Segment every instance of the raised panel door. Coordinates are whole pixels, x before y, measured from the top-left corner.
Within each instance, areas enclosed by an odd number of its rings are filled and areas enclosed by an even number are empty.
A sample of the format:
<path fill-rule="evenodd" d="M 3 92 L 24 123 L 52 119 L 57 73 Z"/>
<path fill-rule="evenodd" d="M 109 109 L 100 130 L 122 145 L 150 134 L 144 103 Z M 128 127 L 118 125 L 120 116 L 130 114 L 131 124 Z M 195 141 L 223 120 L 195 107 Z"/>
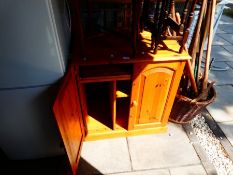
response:
<path fill-rule="evenodd" d="M 141 86 L 143 86 L 143 90 L 140 95 L 141 99 L 141 105 L 137 123 L 140 124 L 155 122 L 161 122 L 163 114 L 164 109 L 168 95 L 173 75 L 174 75 L 174 71 L 167 68 L 153 68 L 143 72 L 141 75 Z"/>
<path fill-rule="evenodd" d="M 60 90 L 55 101 L 53 108 L 54 114 L 58 125 L 67 154 L 71 165 L 72 171 L 74 175 L 76 174 L 78 164 L 83 140 L 85 135 L 84 135 L 82 115 L 80 104 L 79 95 L 76 82 L 75 71 L 73 67 L 70 67 L 65 77 Z"/>
<path fill-rule="evenodd" d="M 176 62 L 161 62 L 152 64 L 144 63 L 135 63 L 134 67 L 134 71 L 132 79 L 132 88 L 129 119 L 128 126 L 129 130 L 135 129 L 152 128 L 161 127 L 165 127 L 173 104 L 178 87 L 183 70 L 186 61 L 178 61 Z"/>

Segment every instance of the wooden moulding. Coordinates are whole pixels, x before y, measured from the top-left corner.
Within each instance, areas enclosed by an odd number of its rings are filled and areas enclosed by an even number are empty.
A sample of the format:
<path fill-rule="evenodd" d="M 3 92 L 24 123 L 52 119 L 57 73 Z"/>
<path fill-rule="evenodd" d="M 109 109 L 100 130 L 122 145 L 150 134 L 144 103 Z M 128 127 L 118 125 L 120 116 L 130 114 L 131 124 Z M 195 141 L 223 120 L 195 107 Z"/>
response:
<path fill-rule="evenodd" d="M 108 130 L 104 131 L 94 134 L 89 134 L 85 137 L 85 141 L 91 141 L 103 139 L 107 139 L 121 137 L 125 137 L 141 135 L 147 134 L 162 133 L 167 131 L 167 126 L 163 126 L 159 127 L 151 128 L 138 129 L 132 130 L 127 130 L 121 127 L 118 126 L 120 125 L 116 125 L 116 130 L 113 132 L 112 130 Z"/>

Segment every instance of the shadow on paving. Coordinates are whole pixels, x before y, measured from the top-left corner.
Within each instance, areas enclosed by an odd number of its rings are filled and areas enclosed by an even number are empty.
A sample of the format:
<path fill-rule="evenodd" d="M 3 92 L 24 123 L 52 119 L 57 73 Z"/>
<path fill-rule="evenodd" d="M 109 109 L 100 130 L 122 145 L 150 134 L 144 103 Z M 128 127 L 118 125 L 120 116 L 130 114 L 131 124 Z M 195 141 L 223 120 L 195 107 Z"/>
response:
<path fill-rule="evenodd" d="M 52 157 L 48 158 L 44 158 L 32 160 L 9 160 L 4 153 L 0 149 L 0 174 L 5 175 L 14 175 L 18 174 L 29 175 L 72 175 L 71 169 L 68 161 L 65 155 L 63 156 Z M 87 162 L 84 159 L 80 158 L 79 165 L 79 169 L 77 175 L 85 175 L 86 173 L 94 175 L 102 175 L 98 170 L 93 167 Z"/>

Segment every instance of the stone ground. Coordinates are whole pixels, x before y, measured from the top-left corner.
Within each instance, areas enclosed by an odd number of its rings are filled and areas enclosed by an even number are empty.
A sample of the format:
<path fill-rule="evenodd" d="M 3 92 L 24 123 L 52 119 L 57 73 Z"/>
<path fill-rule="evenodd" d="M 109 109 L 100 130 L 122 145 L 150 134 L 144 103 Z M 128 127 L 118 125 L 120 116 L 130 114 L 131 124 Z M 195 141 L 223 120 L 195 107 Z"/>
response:
<path fill-rule="evenodd" d="M 233 129 L 231 129 L 233 125 L 233 19 L 225 16 L 223 16 L 213 44 L 212 58 L 213 57 L 217 58 L 213 65 L 213 69 L 210 73 L 210 79 L 215 79 L 217 83 L 216 89 L 218 94 L 218 97 L 214 103 L 207 107 L 207 108 L 211 115 L 229 139 L 232 145 L 233 143 Z M 215 68 L 225 68 L 228 70 L 222 71 L 215 70 Z"/>
<path fill-rule="evenodd" d="M 168 133 L 159 134 L 155 134 L 125 138 L 103 140 L 88 142 L 84 142 L 80 160 L 78 174 L 81 175 L 216 175 L 216 171 L 205 155 L 204 151 L 198 142 L 194 134 L 190 134 L 192 129 L 189 124 L 184 126 L 168 123 Z M 223 146 L 225 147 L 231 158 L 233 158 L 233 69 L 233 19 L 225 16 L 223 16 L 214 40 L 212 52 L 212 56 L 216 59 L 210 72 L 210 79 L 216 80 L 216 88 L 218 95 L 216 102 L 207 107 L 209 113 L 206 111 L 206 118 L 208 123 L 215 133 L 222 141 Z M 5 161 L 0 163 L 0 171 L 3 172 L 5 168 L 8 172 L 7 174 L 30 174 L 57 175 L 70 174 L 68 161 L 65 156 L 31 161 L 17 161 L 9 162 Z M 216 69 L 227 69 L 221 71 Z"/>
<path fill-rule="evenodd" d="M 212 172 L 211 175 L 216 174 L 215 170 L 204 155 L 199 145 L 195 138 L 189 138 L 181 125 L 169 123 L 168 127 L 169 129 L 167 133 L 161 134 L 154 134 L 148 135 L 114 139 L 86 142 L 84 144 L 81 156 L 82 156 L 82 160 L 79 165 L 79 174 L 82 175 L 95 175 L 93 174 L 116 175 L 189 175 L 205 175 L 209 172 Z M 194 144 L 198 144 L 199 148 L 195 148 Z M 200 152 L 202 157 L 198 156 Z M 195 149 L 200 149 L 196 151 Z"/>

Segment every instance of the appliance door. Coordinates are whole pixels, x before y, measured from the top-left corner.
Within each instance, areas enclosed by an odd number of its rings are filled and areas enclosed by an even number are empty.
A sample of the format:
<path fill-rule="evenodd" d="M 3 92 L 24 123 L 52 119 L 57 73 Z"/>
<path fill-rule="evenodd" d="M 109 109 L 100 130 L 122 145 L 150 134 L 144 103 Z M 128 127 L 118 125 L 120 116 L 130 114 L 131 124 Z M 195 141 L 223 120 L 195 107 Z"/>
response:
<path fill-rule="evenodd" d="M 66 29 L 62 29 L 62 26 L 68 26 L 62 24 L 67 22 L 62 20 L 64 19 L 63 13 L 65 8 L 64 3 L 58 3 L 65 0 L 53 0 L 53 2 L 46 0 L 30 1 L 32 0 L 22 0 L 18 1 L 14 0 L 4 0 L 0 2 L 0 19 L 1 23 L 0 32 L 0 88 L 13 88 L 52 84 L 64 75 L 66 58 L 68 52 L 64 53 L 68 47 L 68 43 L 65 36 L 67 36 L 66 32 L 70 31 Z"/>
<path fill-rule="evenodd" d="M 32 88 L 0 91 L 0 112 L 1 110 L 0 119 L 0 147 L 4 152 L 10 159 L 30 159 L 58 155 L 65 152 L 60 146 L 61 144 L 60 139 L 52 112 L 52 106 L 54 99 L 54 87 L 48 86 L 44 86 L 42 87 Z"/>

